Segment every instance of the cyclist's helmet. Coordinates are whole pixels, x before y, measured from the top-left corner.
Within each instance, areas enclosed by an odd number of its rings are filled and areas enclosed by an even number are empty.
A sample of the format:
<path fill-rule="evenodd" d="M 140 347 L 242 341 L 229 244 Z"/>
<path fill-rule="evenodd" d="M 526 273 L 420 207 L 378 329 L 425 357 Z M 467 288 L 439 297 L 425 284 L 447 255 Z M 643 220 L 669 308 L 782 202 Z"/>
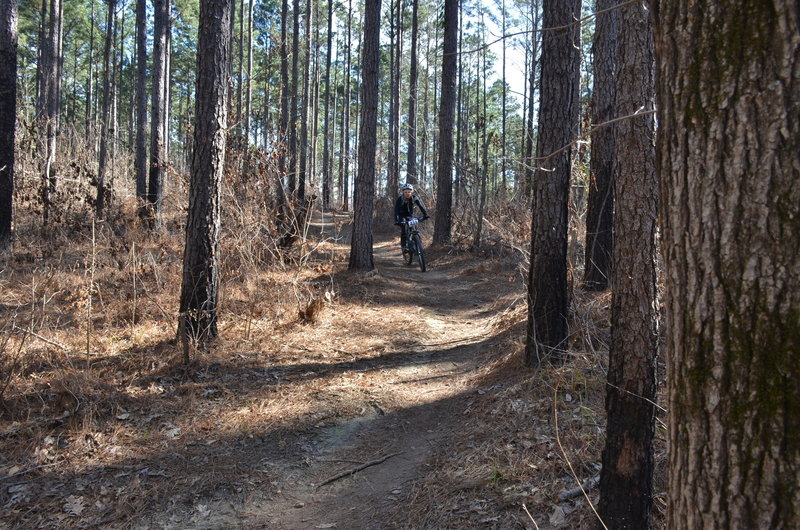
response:
<path fill-rule="evenodd" d="M 414 187 L 411 184 L 407 183 L 401 187 L 401 191 L 409 190 L 413 192 L 414 191 Z"/>

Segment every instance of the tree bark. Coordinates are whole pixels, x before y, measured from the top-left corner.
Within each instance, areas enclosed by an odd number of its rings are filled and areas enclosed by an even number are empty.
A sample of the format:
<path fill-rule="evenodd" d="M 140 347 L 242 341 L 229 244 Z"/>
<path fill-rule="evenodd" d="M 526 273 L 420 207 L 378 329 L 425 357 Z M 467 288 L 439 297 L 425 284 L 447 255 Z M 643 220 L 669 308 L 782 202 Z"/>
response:
<path fill-rule="evenodd" d="M 458 45 L 458 30 L 459 0 L 445 0 L 444 9 L 444 34 L 442 68 L 442 80 L 441 101 L 439 109 L 439 155 L 437 165 L 437 194 L 435 221 L 433 240 L 436 244 L 447 244 L 451 241 L 452 219 L 452 192 L 453 150 L 453 133 L 455 114 L 457 69 L 458 61 L 457 49 Z"/>
<path fill-rule="evenodd" d="M 594 291 L 604 290 L 609 287 L 613 238 L 612 224 L 614 199 L 613 191 L 614 137 L 614 126 L 605 126 L 592 134 L 591 143 L 590 175 L 586 221 L 586 238 L 585 265 L 583 283 L 586 289 Z M 592 53 L 594 80 L 592 95 L 591 118 L 593 126 L 609 121 L 614 117 L 614 96 L 615 92 L 614 75 L 618 21 L 618 9 L 613 9 L 597 17 Z M 600 11 L 608 9 L 619 3 L 619 0 L 598 0 L 596 9 Z"/>
<path fill-rule="evenodd" d="M 58 115 L 60 96 L 58 74 L 62 52 L 60 35 L 62 30 L 61 11 L 61 0 L 49 0 L 49 12 L 45 0 L 43 0 L 42 17 L 42 25 L 47 19 L 47 30 L 40 33 L 44 40 L 40 45 L 39 83 L 39 97 L 37 101 L 37 120 L 39 125 L 40 143 L 40 158 L 42 165 L 41 191 L 43 211 L 43 222 L 47 225 L 51 211 L 51 198 L 56 186 L 56 172 L 55 168 L 59 122 Z"/>
<path fill-rule="evenodd" d="M 107 0 L 107 13 L 106 32 L 103 56 L 103 95 L 100 144 L 95 209 L 95 215 L 99 218 L 103 218 L 108 192 L 106 181 L 111 123 L 111 108 L 113 96 L 112 75 L 113 36 L 115 29 L 115 20 L 116 0 Z"/>
<path fill-rule="evenodd" d="M 599 515 L 609 529 L 648 529 L 653 489 L 653 446 L 656 389 L 655 374 L 658 341 L 658 305 L 656 293 L 656 236 L 658 183 L 655 172 L 655 120 L 651 113 L 619 123 L 614 132 L 614 144 L 620 148 L 614 156 L 615 207 L 614 230 L 616 241 L 613 253 L 615 276 L 611 307 L 611 335 L 606 395 L 607 426 L 600 481 Z M 619 9 L 620 27 L 616 43 L 618 62 L 616 66 L 616 115 L 629 115 L 641 110 L 654 110 L 654 59 L 652 27 L 647 8 L 640 2 Z"/>
<path fill-rule="evenodd" d="M 224 168 L 227 122 L 227 108 L 231 53 L 231 0 L 201 0 L 200 7 L 195 115 L 196 120 L 184 257 L 182 286 L 180 301 L 180 327 L 185 345 L 191 340 L 205 342 L 217 336 L 217 321 L 221 185 Z M 184 346 L 185 358 L 188 348 Z"/>
<path fill-rule="evenodd" d="M 322 195 L 322 203 L 325 208 L 330 207 L 331 193 L 331 171 L 329 130 L 330 114 L 330 107 L 331 87 L 330 78 L 333 32 L 332 28 L 333 12 L 333 4 L 334 0 L 328 0 L 328 7 L 327 46 L 325 76 L 325 88 L 326 86 L 324 109 L 323 142 L 323 156 Z"/>
<path fill-rule="evenodd" d="M 578 135 L 580 62 L 579 47 L 580 26 L 572 23 L 580 17 L 580 0 L 544 0 L 543 5 L 543 28 L 566 28 L 545 31 L 542 38 L 541 102 L 540 106 L 537 163 L 533 186 L 534 193 L 531 236 L 531 259 L 528 282 L 528 319 L 526 349 L 526 363 L 535 368 L 546 359 L 557 362 L 562 360 L 567 338 L 567 316 L 569 301 L 567 286 L 567 218 L 573 147 Z"/>
<path fill-rule="evenodd" d="M 163 199 L 164 178 L 167 166 L 166 151 L 165 124 L 166 120 L 167 66 L 167 37 L 170 7 L 169 0 L 153 0 L 154 10 L 154 42 L 152 79 L 151 143 L 149 177 L 147 196 L 149 222 L 151 227 L 157 228 L 160 223 L 160 212 Z"/>
<path fill-rule="evenodd" d="M 289 192 L 292 196 L 296 196 L 297 192 L 297 167 L 298 157 L 297 153 L 298 149 L 297 134 L 298 110 L 299 76 L 299 58 L 300 52 L 299 35 L 300 31 L 299 26 L 299 19 L 300 5 L 299 0 L 293 0 L 293 20 L 292 53 L 290 110 L 288 157 L 289 162 L 288 166 L 289 176 Z"/>
<path fill-rule="evenodd" d="M 358 168 L 354 198 L 354 210 L 353 231 L 348 270 L 368 271 L 374 269 L 372 223 L 375 188 L 375 166 L 377 122 L 379 67 L 380 53 L 379 49 L 380 37 L 380 0 L 365 0 L 362 65 L 361 118 L 358 151 Z"/>
<path fill-rule="evenodd" d="M 663 210 L 661 217 L 662 246 L 666 267 L 666 295 L 669 390 L 669 499 L 666 527 L 687 529 L 758 528 L 783 529 L 800 528 L 800 346 L 800 140 L 800 28 L 796 1 L 699 1 L 655 1 L 658 125 L 656 170 L 660 173 Z"/>
<path fill-rule="evenodd" d="M 17 106 L 17 58 L 18 36 L 17 28 L 18 16 L 18 0 L 0 0 L 0 253 L 4 253 L 11 249 L 15 158 L 15 137 Z"/>
<path fill-rule="evenodd" d="M 412 0 L 412 6 L 411 49 L 410 62 L 409 85 L 408 119 L 407 160 L 407 169 L 408 179 L 413 182 L 418 181 L 417 174 L 417 117 L 418 69 L 417 61 L 418 47 L 418 6 L 419 0 Z"/>
<path fill-rule="evenodd" d="M 136 0 L 136 59 L 137 63 L 136 114 L 135 166 L 136 190 L 136 196 L 141 208 L 145 204 L 147 192 L 147 149 L 146 145 L 147 117 L 147 47 L 146 0 Z M 142 208 L 139 213 L 141 217 L 146 215 L 146 211 Z"/>

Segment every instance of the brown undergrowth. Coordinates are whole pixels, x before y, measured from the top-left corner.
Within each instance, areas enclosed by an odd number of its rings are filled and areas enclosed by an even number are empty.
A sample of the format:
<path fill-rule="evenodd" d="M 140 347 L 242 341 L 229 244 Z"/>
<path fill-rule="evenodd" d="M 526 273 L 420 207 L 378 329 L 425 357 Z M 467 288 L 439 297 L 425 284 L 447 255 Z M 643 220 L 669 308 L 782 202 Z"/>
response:
<path fill-rule="evenodd" d="M 398 528 L 556 528 L 593 529 L 601 527 L 596 511 L 605 425 L 605 376 L 608 358 L 610 292 L 588 293 L 577 291 L 574 296 L 571 347 L 564 365 L 546 365 L 534 372 L 524 366 L 525 306 L 520 303 L 495 317 L 494 326 L 502 332 L 503 340 L 491 347 L 471 383 L 476 389 L 460 414 L 463 420 L 458 438 L 439 448 L 436 459 L 428 474 L 418 480 L 409 496 L 408 505 L 397 512 Z M 658 415 L 655 448 L 656 463 L 655 498 L 651 528 L 662 528 L 664 523 L 666 492 L 665 474 L 666 454 L 664 411 L 660 409 Z M 663 383 L 662 379 L 659 384 L 663 400 Z"/>

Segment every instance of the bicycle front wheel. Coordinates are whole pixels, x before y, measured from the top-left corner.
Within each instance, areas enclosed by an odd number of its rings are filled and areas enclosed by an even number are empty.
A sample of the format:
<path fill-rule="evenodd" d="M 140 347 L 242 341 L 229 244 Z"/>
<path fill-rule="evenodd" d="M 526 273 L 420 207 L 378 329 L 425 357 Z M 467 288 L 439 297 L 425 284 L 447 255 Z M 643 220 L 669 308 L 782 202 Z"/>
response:
<path fill-rule="evenodd" d="M 424 248 L 420 237 L 417 233 L 413 237 L 414 244 L 417 256 L 418 263 L 420 268 L 422 272 L 426 272 L 426 264 L 424 254 Z"/>

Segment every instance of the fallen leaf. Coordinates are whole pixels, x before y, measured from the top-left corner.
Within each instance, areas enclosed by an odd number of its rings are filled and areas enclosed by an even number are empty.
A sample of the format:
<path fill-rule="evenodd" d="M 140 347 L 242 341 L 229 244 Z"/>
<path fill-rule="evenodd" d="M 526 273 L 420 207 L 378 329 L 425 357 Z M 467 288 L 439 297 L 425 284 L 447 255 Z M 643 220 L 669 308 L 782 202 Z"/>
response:
<path fill-rule="evenodd" d="M 70 495 L 67 499 L 63 507 L 64 512 L 70 515 L 75 516 L 80 516 L 85 507 L 83 497 Z"/>

